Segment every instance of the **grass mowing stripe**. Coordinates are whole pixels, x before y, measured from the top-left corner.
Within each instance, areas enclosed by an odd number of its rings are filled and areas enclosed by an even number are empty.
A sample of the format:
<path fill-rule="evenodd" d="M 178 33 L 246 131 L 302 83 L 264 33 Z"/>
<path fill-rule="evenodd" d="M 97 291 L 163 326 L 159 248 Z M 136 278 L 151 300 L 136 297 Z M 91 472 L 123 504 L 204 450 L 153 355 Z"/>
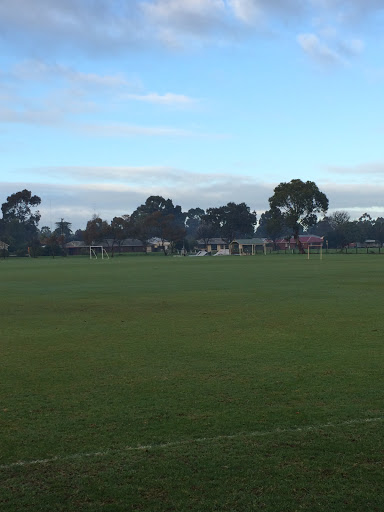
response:
<path fill-rule="evenodd" d="M 107 450 L 90 453 L 81 453 L 64 456 L 60 456 L 44 459 L 38 459 L 30 461 L 20 461 L 4 465 L 0 465 L 0 469 L 5 469 L 57 462 L 69 460 L 96 457 L 100 457 L 132 451 L 137 451 L 163 449 L 196 443 L 202 443 L 213 442 L 221 440 L 228 440 L 240 438 L 259 437 L 278 434 L 315 431 L 327 428 L 336 428 L 344 426 L 379 422 L 384 420 L 384 417 L 378 417 L 374 418 L 369 418 L 349 420 L 339 423 L 328 423 L 317 425 L 312 425 L 300 427 L 284 428 L 278 428 L 268 431 L 241 432 L 234 434 L 227 434 L 211 437 L 207 437 L 156 444 L 140 445 L 135 447 L 129 446 L 122 449 Z"/>

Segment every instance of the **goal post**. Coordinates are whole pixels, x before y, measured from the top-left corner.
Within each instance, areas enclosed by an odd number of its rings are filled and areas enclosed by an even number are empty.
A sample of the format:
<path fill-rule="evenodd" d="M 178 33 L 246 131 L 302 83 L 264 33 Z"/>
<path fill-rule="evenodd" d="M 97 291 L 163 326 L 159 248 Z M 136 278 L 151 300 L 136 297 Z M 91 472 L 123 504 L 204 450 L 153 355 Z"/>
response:
<path fill-rule="evenodd" d="M 308 244 L 307 253 L 307 258 L 309 261 L 310 257 L 310 249 L 318 249 L 318 253 L 320 254 L 320 260 L 324 259 L 323 258 L 323 244 Z"/>
<path fill-rule="evenodd" d="M 104 248 L 103 246 L 90 246 L 89 249 L 89 255 L 90 259 L 98 259 L 98 254 L 101 255 L 101 259 L 105 259 L 103 258 L 109 259 L 109 256 L 107 252 Z"/>

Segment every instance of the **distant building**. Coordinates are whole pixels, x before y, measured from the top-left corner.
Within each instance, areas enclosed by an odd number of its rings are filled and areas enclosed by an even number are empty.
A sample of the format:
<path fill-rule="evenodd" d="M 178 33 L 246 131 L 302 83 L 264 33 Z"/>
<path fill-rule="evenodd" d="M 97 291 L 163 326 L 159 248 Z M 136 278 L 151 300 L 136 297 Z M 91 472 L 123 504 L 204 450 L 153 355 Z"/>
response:
<path fill-rule="evenodd" d="M 221 238 L 211 238 L 207 240 L 206 244 L 203 239 L 198 240 L 198 246 L 199 250 L 205 250 L 208 252 L 214 252 L 225 249 L 229 249 L 229 245 L 226 241 Z"/>
<path fill-rule="evenodd" d="M 140 240 L 134 239 L 126 239 L 118 243 L 114 242 L 113 248 L 114 252 L 126 253 L 141 252 L 146 252 L 143 244 Z M 77 255 L 88 254 L 90 246 L 82 241 L 71 241 L 65 245 L 68 255 Z M 102 246 L 107 252 L 112 251 L 113 240 L 104 240 L 106 241 L 98 242 L 91 245 L 93 246 Z"/>
<path fill-rule="evenodd" d="M 309 245 L 313 245 L 322 246 L 324 241 L 322 237 L 315 235 L 305 234 L 307 235 L 299 235 L 299 239 L 304 249 L 307 249 Z M 293 249 L 297 246 L 294 237 L 287 237 L 285 238 L 280 238 L 275 241 L 277 248 L 281 250 L 288 249 Z"/>
<path fill-rule="evenodd" d="M 170 247 L 171 243 L 167 240 L 163 240 L 157 237 L 154 237 L 150 239 L 149 238 L 148 243 L 147 252 L 155 252 L 164 251 L 162 250 L 168 251 Z"/>
<path fill-rule="evenodd" d="M 264 238 L 253 238 L 249 239 L 237 239 L 233 240 L 230 244 L 230 254 L 249 255 L 253 255 L 258 252 L 262 252 L 266 250 L 266 249 L 271 243 L 270 241 Z"/>
<path fill-rule="evenodd" d="M 114 253 L 126 253 L 149 252 L 158 252 L 163 250 L 163 244 L 167 251 L 171 243 L 167 240 L 162 241 L 158 238 L 153 238 L 148 240 L 146 247 L 144 246 L 143 242 L 137 239 L 126 239 L 119 241 L 108 239 L 98 242 L 93 243 L 92 246 L 101 246 L 108 252 L 112 252 L 112 248 Z M 90 246 L 82 241 L 71 241 L 65 245 L 68 255 L 77 255 L 88 254 Z"/>

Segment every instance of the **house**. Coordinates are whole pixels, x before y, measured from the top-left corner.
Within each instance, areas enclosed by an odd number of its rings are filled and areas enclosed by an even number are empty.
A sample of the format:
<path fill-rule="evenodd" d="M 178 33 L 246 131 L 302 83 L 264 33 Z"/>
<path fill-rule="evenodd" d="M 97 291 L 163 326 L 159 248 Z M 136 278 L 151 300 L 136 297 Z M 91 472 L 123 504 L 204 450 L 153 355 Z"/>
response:
<path fill-rule="evenodd" d="M 114 252 L 123 253 L 145 252 L 145 248 L 143 244 L 140 240 L 134 239 L 125 239 L 118 243 L 117 243 L 111 239 L 108 239 L 103 241 L 92 244 L 94 246 L 101 246 L 108 252 L 112 252 L 112 247 Z M 65 245 L 68 255 L 80 255 L 89 254 L 90 246 L 82 241 L 73 241 L 66 244 Z"/>
<path fill-rule="evenodd" d="M 147 252 L 157 252 L 165 250 L 165 251 L 169 251 L 170 246 L 171 244 L 172 243 L 166 240 L 163 240 L 157 237 L 154 237 L 150 239 L 149 238 L 148 243 Z"/>
<path fill-rule="evenodd" d="M 264 238 L 253 238 L 249 239 L 236 239 L 232 241 L 229 245 L 231 254 L 248 255 L 252 255 L 256 254 L 259 249 L 259 252 L 265 252 L 267 247 L 271 242 Z"/>
<path fill-rule="evenodd" d="M 205 250 L 208 252 L 214 252 L 225 249 L 229 249 L 229 245 L 226 241 L 221 238 L 209 238 L 206 243 L 203 239 L 198 240 L 198 246 L 199 250 Z"/>
<path fill-rule="evenodd" d="M 324 241 L 322 237 L 315 235 L 305 234 L 307 235 L 299 235 L 299 239 L 304 249 L 306 249 L 310 246 L 322 246 Z M 288 236 L 284 238 L 280 238 L 275 241 L 276 246 L 279 250 L 292 249 L 296 248 L 296 242 L 294 237 L 289 238 Z"/>
<path fill-rule="evenodd" d="M 363 246 L 367 248 L 375 248 L 380 247 L 380 242 L 379 244 L 376 240 L 368 239 L 364 241 L 364 245 Z"/>

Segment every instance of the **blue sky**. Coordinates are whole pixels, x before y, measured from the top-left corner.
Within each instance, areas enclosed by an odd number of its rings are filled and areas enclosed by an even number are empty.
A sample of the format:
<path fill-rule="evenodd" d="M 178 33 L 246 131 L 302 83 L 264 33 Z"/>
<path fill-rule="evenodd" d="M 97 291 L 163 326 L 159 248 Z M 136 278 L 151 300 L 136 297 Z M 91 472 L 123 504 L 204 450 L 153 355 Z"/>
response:
<path fill-rule="evenodd" d="M 330 199 L 330 210 L 347 210 L 354 219 L 366 211 L 375 217 L 384 214 L 384 100 L 384 39 L 383 34 L 384 0 L 65 0 L 33 0 L 16 0 L 0 3 L 0 127 L 2 164 L 0 170 L 0 203 L 11 193 L 27 188 L 42 198 L 42 225 L 51 225 L 63 217 L 79 228 L 96 213 L 108 221 L 115 215 L 130 213 L 151 194 L 169 197 L 186 210 L 192 207 L 206 207 L 244 201 L 259 213 L 268 208 L 268 199 L 278 183 L 296 178 L 315 181 Z"/>

